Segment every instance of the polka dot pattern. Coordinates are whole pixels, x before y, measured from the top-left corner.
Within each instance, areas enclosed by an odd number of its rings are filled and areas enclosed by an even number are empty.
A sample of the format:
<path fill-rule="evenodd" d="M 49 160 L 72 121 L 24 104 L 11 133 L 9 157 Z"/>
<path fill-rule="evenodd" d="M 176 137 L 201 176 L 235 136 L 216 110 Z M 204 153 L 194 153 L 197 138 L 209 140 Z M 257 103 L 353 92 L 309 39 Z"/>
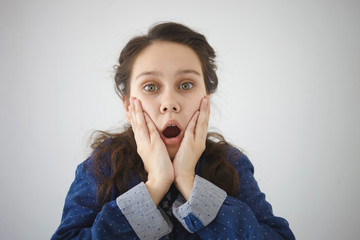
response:
<path fill-rule="evenodd" d="M 70 188 L 66 198 L 61 222 L 59 227 L 51 239 L 183 239 L 237 239 L 241 240 L 262 239 L 287 239 L 291 240 L 295 239 L 287 221 L 280 217 L 274 216 L 271 206 L 265 199 L 265 194 L 261 192 L 255 179 L 253 166 L 246 156 L 241 154 L 236 148 L 229 149 L 228 162 L 234 166 L 239 176 L 239 192 L 237 197 L 226 196 L 221 189 L 199 176 L 201 165 L 207 159 L 200 159 L 196 171 L 197 176 L 190 199 L 186 202 L 176 190 L 172 189 L 172 197 L 166 195 L 157 208 L 153 203 L 145 186 L 136 177 L 132 177 L 129 183 L 132 187 L 127 193 L 117 196 L 114 191 L 109 202 L 101 208 L 98 205 L 96 195 L 96 182 L 89 170 L 90 159 L 79 165 L 76 171 L 75 179 Z"/>
<path fill-rule="evenodd" d="M 117 198 L 117 204 L 122 212 L 123 213 L 133 229 L 138 235 L 142 239 L 158 239 L 161 237 L 170 233 L 172 229 L 172 224 L 165 214 L 163 214 L 157 209 L 150 196 L 144 183 L 142 182 Z"/>

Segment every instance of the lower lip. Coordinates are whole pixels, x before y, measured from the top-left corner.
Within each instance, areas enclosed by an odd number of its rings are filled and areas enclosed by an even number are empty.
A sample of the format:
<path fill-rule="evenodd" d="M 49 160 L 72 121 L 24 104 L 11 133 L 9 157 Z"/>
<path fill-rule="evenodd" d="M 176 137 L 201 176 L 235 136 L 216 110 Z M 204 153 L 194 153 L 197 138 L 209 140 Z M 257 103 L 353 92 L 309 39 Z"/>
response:
<path fill-rule="evenodd" d="M 172 138 L 167 138 L 162 135 L 162 139 L 166 145 L 172 145 L 180 143 L 182 138 L 182 134 L 180 134 L 176 137 Z"/>

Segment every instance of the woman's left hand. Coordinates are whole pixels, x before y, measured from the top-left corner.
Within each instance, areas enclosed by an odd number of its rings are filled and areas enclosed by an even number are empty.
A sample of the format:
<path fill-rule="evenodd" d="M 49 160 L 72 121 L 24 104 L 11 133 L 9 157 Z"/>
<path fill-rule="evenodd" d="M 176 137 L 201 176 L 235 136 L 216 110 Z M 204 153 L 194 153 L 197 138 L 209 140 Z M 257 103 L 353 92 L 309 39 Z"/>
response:
<path fill-rule="evenodd" d="M 190 196 L 193 186 L 195 175 L 195 167 L 198 161 L 206 146 L 206 142 L 210 112 L 210 107 L 209 96 L 205 96 L 202 100 L 200 106 L 200 110 L 196 111 L 189 122 L 185 131 L 184 136 L 178 151 L 174 158 L 173 163 L 175 175 L 175 185 L 182 194 L 187 201 Z"/>

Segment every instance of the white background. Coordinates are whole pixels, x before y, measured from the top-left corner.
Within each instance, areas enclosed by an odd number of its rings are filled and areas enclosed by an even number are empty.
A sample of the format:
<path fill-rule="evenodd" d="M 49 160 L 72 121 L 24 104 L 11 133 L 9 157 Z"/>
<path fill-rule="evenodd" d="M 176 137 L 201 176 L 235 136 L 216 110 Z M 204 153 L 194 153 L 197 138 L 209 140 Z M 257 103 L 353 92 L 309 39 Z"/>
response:
<path fill-rule="evenodd" d="M 151 25 L 160 21 L 179 21 L 205 34 L 218 54 L 219 91 L 212 97 L 212 115 L 211 124 L 231 142 L 245 151 L 255 166 L 255 176 L 277 215 L 286 218 L 298 239 L 357 239 L 359 228 L 360 131 L 360 1 L 284 1 L 158 1 L 70 0 L 55 1 L 39 0 L 28 1 L 0 0 L 0 134 L 0 187 L 0 239 L 49 239 L 59 225 L 65 196 L 74 177 L 75 167 L 89 156 L 88 137 L 96 129 L 106 130 L 119 127 L 125 122 L 121 102 L 113 90 L 113 69 L 122 47 L 132 36 L 146 32 Z"/>

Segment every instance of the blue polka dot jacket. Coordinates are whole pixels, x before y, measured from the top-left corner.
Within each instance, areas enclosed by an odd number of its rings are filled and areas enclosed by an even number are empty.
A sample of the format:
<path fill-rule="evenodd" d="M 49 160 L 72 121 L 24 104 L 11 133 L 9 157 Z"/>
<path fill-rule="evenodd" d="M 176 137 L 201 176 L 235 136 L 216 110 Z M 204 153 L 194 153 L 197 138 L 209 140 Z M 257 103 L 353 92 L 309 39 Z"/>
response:
<path fill-rule="evenodd" d="M 51 239 L 165 239 L 231 239 L 248 240 L 252 239 L 265 240 L 295 239 L 287 221 L 283 218 L 274 216 L 271 205 L 265 200 L 265 194 L 261 192 L 254 177 L 254 167 L 246 156 L 234 148 L 229 151 L 227 159 L 237 171 L 239 178 L 239 189 L 237 197 L 227 196 L 226 192 L 200 176 L 202 163 L 205 159 L 200 158 L 196 167 L 196 175 L 192 192 L 189 201 L 185 200 L 173 185 L 157 207 L 153 202 L 144 183 L 134 177 L 130 183 L 131 189 L 117 197 L 114 193 L 110 201 L 101 208 L 98 206 L 96 193 L 97 187 L 96 181 L 91 171 L 91 157 L 77 167 L 75 179 L 70 188 L 65 201 L 61 223 Z"/>

